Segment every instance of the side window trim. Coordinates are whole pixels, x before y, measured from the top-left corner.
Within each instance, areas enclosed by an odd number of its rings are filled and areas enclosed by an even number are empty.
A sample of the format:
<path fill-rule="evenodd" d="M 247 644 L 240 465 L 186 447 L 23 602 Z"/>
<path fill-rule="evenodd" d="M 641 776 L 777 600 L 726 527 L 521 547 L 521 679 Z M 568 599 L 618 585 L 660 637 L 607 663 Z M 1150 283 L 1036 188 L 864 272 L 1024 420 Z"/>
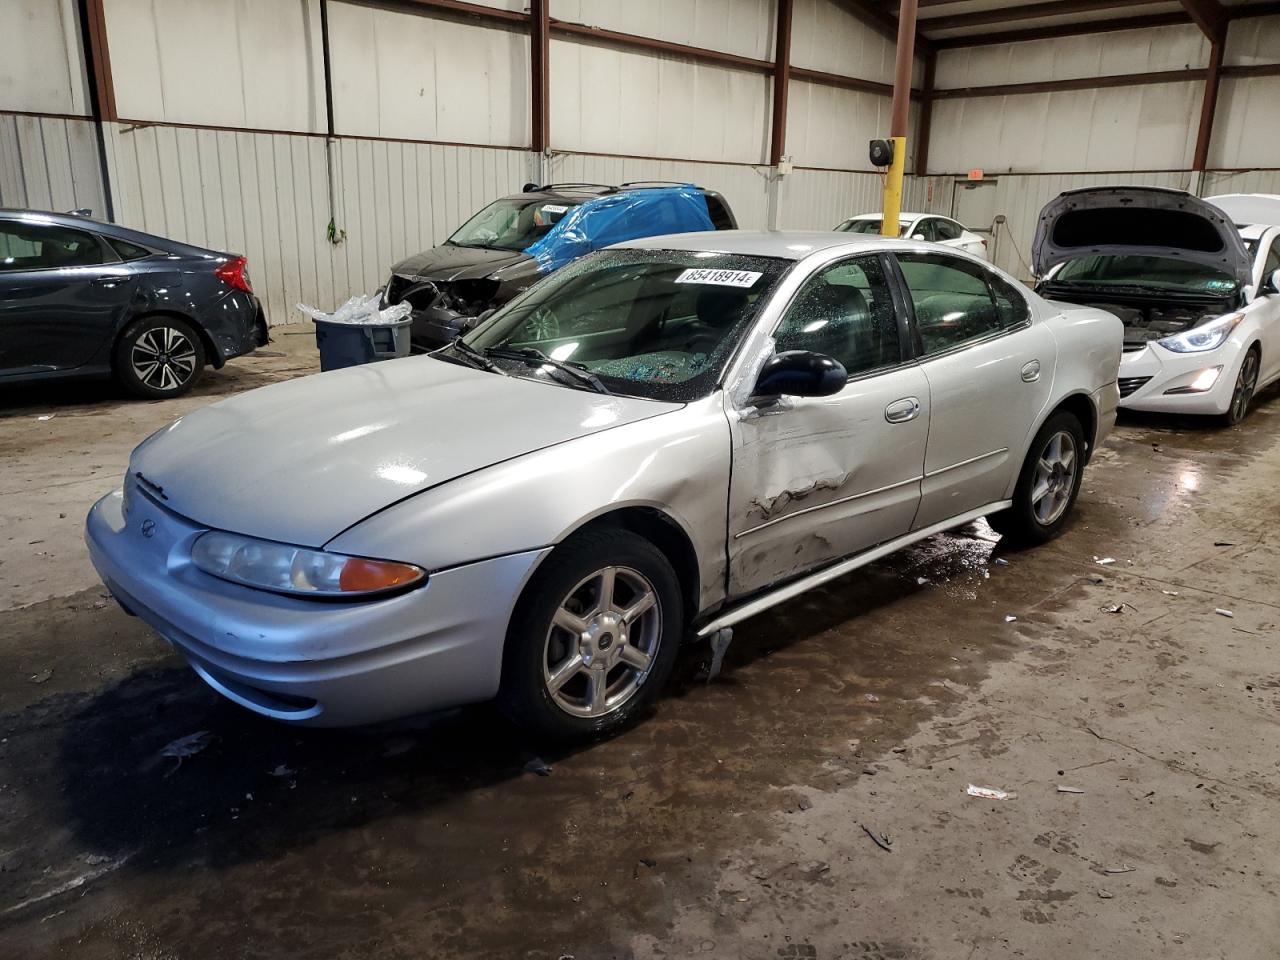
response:
<path fill-rule="evenodd" d="M 896 277 L 897 266 L 891 255 L 883 252 L 875 252 L 851 255 L 824 263 L 814 269 L 797 287 L 781 310 L 769 333 L 776 343 L 776 334 L 799 299 L 809 282 L 826 271 L 861 260 L 878 259 L 894 310 L 895 325 L 898 332 L 900 358 L 898 362 L 852 373 L 847 378 L 846 383 L 851 383 L 887 373 L 916 363 L 917 359 L 910 340 L 908 324 L 904 312 L 901 293 L 897 286 Z"/>
<path fill-rule="evenodd" d="M 123 259 L 109 242 L 105 240 L 103 236 L 90 231 L 79 228 L 61 227 L 64 229 L 79 233 L 92 239 L 98 250 L 101 258 L 100 262 L 92 264 L 37 266 L 28 267 L 12 272 L 31 273 L 64 270 L 72 270 L 114 265 L 124 263 Z M 19 225 L 24 221 L 5 218 L 0 218 L 0 227 Z M 53 223 L 48 226 L 61 226 Z M 38 228 L 45 224 L 36 224 Z"/>
<path fill-rule="evenodd" d="M 912 349 L 912 362 L 918 364 L 925 363 L 957 353 L 1027 329 L 1032 325 L 1033 312 L 1027 302 L 1027 314 L 1023 321 L 1013 325 L 996 329 L 984 336 L 969 340 L 942 351 L 926 355 L 915 312 L 914 302 L 895 253 L 880 254 L 891 264 L 886 276 L 891 277 L 891 285 L 895 287 L 900 310 L 908 319 Z M 980 267 L 983 272 L 984 279 L 995 303 L 993 288 L 990 282 L 990 271 Z M 959 257 L 950 257 L 958 262 L 968 262 Z M 947 254 L 928 254 L 945 257 Z"/>

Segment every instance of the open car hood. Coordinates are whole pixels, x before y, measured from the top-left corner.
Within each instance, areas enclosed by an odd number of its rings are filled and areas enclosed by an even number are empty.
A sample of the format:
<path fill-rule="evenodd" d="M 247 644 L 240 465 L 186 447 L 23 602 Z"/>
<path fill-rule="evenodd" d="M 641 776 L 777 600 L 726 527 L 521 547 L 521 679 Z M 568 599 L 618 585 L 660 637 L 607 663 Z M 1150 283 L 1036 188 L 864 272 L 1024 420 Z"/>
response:
<path fill-rule="evenodd" d="M 1251 281 L 1251 258 L 1231 218 L 1216 206 L 1182 191 L 1159 187 L 1093 187 L 1064 192 L 1042 209 L 1032 247 L 1032 266 L 1041 278 L 1053 267 L 1076 258 L 1094 255 L 1121 255 L 1158 257 L 1188 261 L 1220 270 L 1243 285 Z"/>
<path fill-rule="evenodd" d="M 534 267 L 530 257 L 523 252 L 442 244 L 430 250 L 415 255 L 393 265 L 391 273 L 408 278 L 447 281 L 490 277 L 499 271 L 522 262 Z"/>
<path fill-rule="evenodd" d="M 1280 196 L 1260 194 L 1231 194 L 1206 198 L 1205 202 L 1213 205 L 1223 212 L 1239 227 L 1251 225 L 1280 226 Z"/>

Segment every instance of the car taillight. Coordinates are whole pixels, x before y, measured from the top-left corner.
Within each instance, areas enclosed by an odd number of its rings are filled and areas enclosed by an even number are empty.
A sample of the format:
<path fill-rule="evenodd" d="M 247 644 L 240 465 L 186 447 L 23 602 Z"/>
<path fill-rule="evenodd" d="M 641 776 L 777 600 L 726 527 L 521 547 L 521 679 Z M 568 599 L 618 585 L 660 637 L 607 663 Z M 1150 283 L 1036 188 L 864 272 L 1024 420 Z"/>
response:
<path fill-rule="evenodd" d="M 247 259 L 242 256 L 235 256 L 218 266 L 214 272 L 217 277 L 232 288 L 249 293 L 253 293 L 247 272 Z"/>

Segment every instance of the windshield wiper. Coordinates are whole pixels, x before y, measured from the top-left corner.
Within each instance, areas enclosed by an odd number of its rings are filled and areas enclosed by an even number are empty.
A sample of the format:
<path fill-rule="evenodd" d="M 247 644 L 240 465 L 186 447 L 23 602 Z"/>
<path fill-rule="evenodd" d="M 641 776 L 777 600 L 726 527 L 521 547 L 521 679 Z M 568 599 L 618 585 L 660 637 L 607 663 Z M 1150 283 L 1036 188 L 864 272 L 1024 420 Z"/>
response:
<path fill-rule="evenodd" d="M 458 336 L 453 339 L 450 345 L 457 355 L 469 361 L 471 366 L 477 366 L 490 372 L 494 372 L 506 376 L 505 372 L 486 355 L 465 341 L 462 337 Z"/>
<path fill-rule="evenodd" d="M 536 348 L 528 347 L 521 348 L 489 347 L 484 350 L 484 356 L 521 361 L 533 365 L 547 365 L 570 376 L 578 383 L 585 384 L 598 393 L 611 394 L 611 392 L 596 375 L 582 368 L 551 358 Z"/>

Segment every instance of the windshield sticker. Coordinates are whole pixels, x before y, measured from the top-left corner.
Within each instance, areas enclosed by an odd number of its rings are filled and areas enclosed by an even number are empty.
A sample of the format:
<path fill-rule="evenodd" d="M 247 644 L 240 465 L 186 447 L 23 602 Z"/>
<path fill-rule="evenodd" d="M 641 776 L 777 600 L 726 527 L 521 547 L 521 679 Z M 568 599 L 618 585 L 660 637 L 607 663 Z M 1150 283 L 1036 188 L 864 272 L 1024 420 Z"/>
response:
<path fill-rule="evenodd" d="M 564 214 L 568 209 L 566 205 L 546 204 L 540 208 L 541 212 L 549 214 Z"/>
<path fill-rule="evenodd" d="M 1212 279 L 1206 282 L 1206 288 L 1210 290 L 1216 290 L 1227 291 L 1235 288 L 1235 282 L 1230 280 L 1218 280 Z"/>
<path fill-rule="evenodd" d="M 675 283 L 690 283 L 748 288 L 754 285 L 763 274 L 760 272 L 750 271 L 698 268 L 685 269 L 675 280 Z"/>

